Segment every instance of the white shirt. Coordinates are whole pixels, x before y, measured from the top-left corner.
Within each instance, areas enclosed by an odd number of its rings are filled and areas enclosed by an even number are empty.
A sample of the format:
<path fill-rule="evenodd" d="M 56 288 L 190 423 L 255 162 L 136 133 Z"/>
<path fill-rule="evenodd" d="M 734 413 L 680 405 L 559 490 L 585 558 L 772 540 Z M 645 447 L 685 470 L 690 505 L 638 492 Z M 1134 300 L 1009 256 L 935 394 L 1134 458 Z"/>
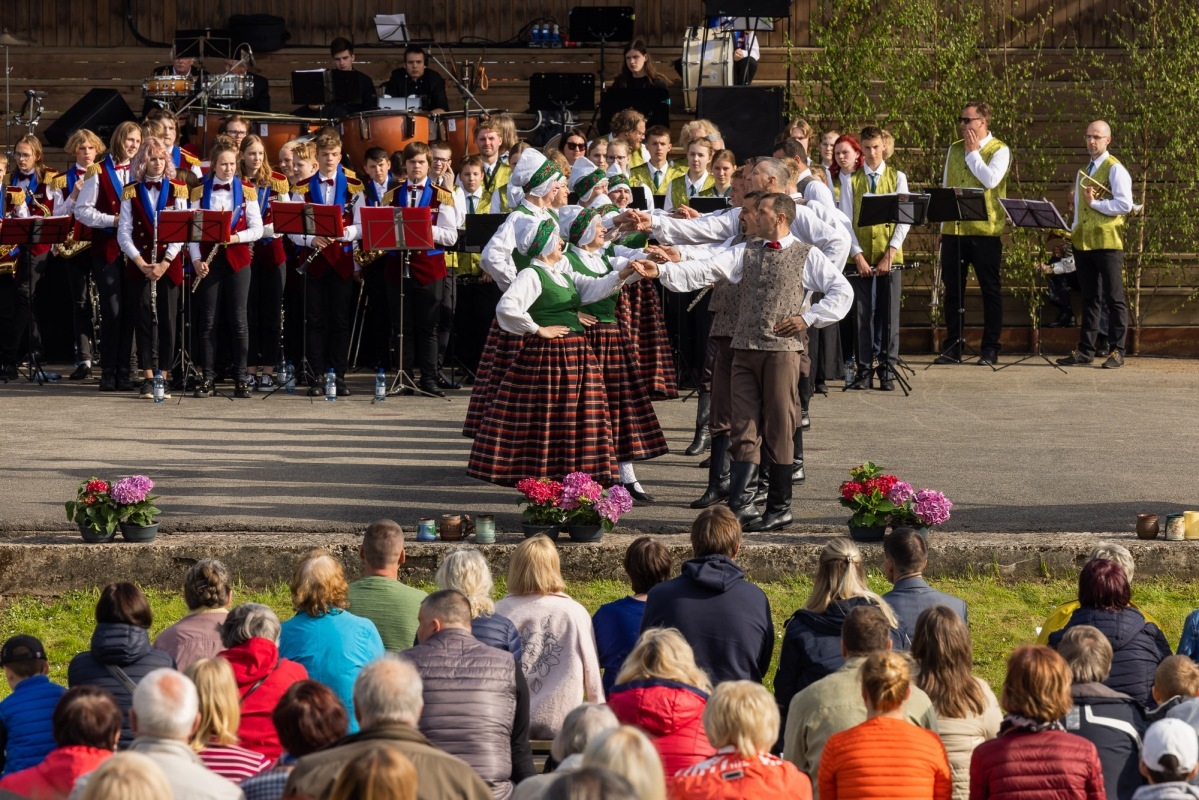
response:
<path fill-rule="evenodd" d="M 516 248 L 514 219 L 523 212 L 513 211 L 501 225 L 481 253 L 480 265 L 482 270 L 488 274 L 502 291 L 507 291 L 517 274 L 517 269 L 512 256 Z M 521 206 L 531 211 L 536 219 L 542 220 L 551 218 L 547 209 L 543 209 L 524 201 Z"/>
<path fill-rule="evenodd" d="M 294 202 L 309 202 L 327 205 L 333 205 L 336 191 L 336 174 L 331 185 L 324 183 L 325 177 L 318 174 L 321 196 L 318 200 L 309 193 L 293 193 L 290 199 Z M 356 224 L 345 225 L 343 235 L 336 241 L 351 242 L 360 238 L 360 230 Z M 289 238 L 294 244 L 304 247 L 311 247 L 312 240 L 317 237 L 298 234 L 288 234 Z M 364 198 L 358 198 L 347 190 L 347 203 L 352 203 L 355 207 L 355 219 L 357 219 L 357 206 L 365 202 Z"/>
<path fill-rule="evenodd" d="M 979 149 L 965 154 L 965 162 L 967 167 L 977 180 L 987 189 L 992 189 L 998 186 L 1010 167 L 1011 153 L 1010 148 L 1003 146 L 992 155 L 990 162 L 985 162 L 981 154 L 982 149 L 995 137 L 989 133 L 979 141 Z M 948 158 L 947 156 L 943 177 L 943 185 L 948 187 Z"/>
<path fill-rule="evenodd" d="M 455 207 L 448 205 L 440 205 L 436 210 L 432 233 L 434 243 L 443 248 L 453 246 L 457 241 L 459 220 Z M 409 207 L 411 196 L 410 187 L 405 183 L 396 189 L 396 196 L 402 198 L 402 207 Z M 353 212 L 354 228 L 361 231 L 362 227 L 361 215 L 362 203 L 355 205 Z M 427 182 L 423 182 L 416 187 L 418 206 Z"/>
<path fill-rule="evenodd" d="M 811 203 L 817 203 L 822 204 L 830 208 L 836 208 L 836 203 L 831 188 L 818 179 L 814 179 L 806 185 L 802 194 L 805 200 Z M 805 170 L 799 176 L 797 180 L 802 181 L 806 176 L 810 176 L 810 170 Z"/>
<path fill-rule="evenodd" d="M 54 208 L 56 214 L 65 215 L 72 215 L 76 206 L 77 201 L 71 197 L 71 191 L 65 185 L 55 203 Z M 74 170 L 77 174 L 76 184 L 80 189 L 80 194 L 82 194 L 82 186 L 87 167 L 76 164 L 71 167 L 67 172 Z"/>
<path fill-rule="evenodd" d="M 132 239 L 133 223 L 131 204 L 139 200 L 122 199 L 117 228 L 117 239 L 120 249 L 131 261 L 135 261 L 139 254 L 149 262 L 153 262 L 152 253 L 141 253 Z M 182 243 L 172 243 L 166 246 L 164 260 L 169 262 L 182 250 Z M 188 199 L 180 197 L 168 202 L 167 209 L 174 210 L 186 210 L 188 206 Z M 156 207 L 162 189 L 148 188 L 147 192 L 151 201 L 152 207 Z M 169 187 L 169 183 L 163 178 L 164 188 Z"/>
<path fill-rule="evenodd" d="M 1113 163 L 1109 173 L 1108 181 L 1111 188 L 1112 197 L 1104 200 L 1097 199 L 1089 205 L 1096 212 L 1113 217 L 1130 213 L 1134 209 L 1131 175 L 1121 163 Z M 1085 200 L 1078 190 L 1078 185 L 1082 183 L 1081 179 L 1076 179 L 1074 203 L 1075 210 L 1071 229 L 1078 226 L 1078 209 Z M 1105 151 L 1090 161 L 1083 171 L 1089 174 L 1099 167 L 1109 154 Z"/>
<path fill-rule="evenodd" d="M 833 262 L 844 266 L 846 262 L 852 241 L 842 218 L 837 217 L 838 211 L 817 204 L 796 206 L 796 218 L 791 227 L 792 234 L 802 241 L 811 244 L 822 252 Z M 659 240 L 673 244 L 699 244 L 725 241 L 740 233 L 740 208 L 734 208 L 722 213 L 709 214 L 693 219 L 678 219 L 670 217 L 653 217 L 653 236 Z"/>
<path fill-rule="evenodd" d="M 897 224 L 888 243 L 890 247 L 900 248 L 905 240 L 910 228 L 908 224 Z M 862 167 L 869 187 L 871 175 L 875 176 L 876 185 L 886 167 L 885 161 L 879 164 L 877 170 L 871 170 L 866 164 Z M 851 259 L 864 251 L 859 242 L 853 224 L 850 229 L 852 241 L 850 254 Z M 907 194 L 909 190 L 905 172 L 897 171 L 897 185 L 896 194 Z M 844 181 L 842 191 L 842 200 L 846 197 L 846 185 L 849 181 Z M 850 213 L 852 216 L 852 188 L 849 188 Z"/>
<path fill-rule="evenodd" d="M 229 244 L 253 242 L 261 238 L 263 231 L 262 219 L 255 191 L 243 188 L 244 210 L 246 229 L 232 232 L 229 240 Z M 234 210 L 232 184 L 228 190 L 212 191 L 210 197 L 210 205 L 206 210 L 221 211 Z M 202 261 L 200 243 L 189 243 L 189 256 L 193 262 Z M 190 204 L 192 209 L 201 209 L 203 200 L 199 199 Z M 237 181 L 235 176 L 230 182 Z M 214 184 L 222 184 L 221 180 Z"/>
<path fill-rule="evenodd" d="M 822 292 L 825 296 L 802 315 L 809 328 L 821 328 L 836 323 L 847 315 L 853 303 L 853 290 L 843 274 L 843 266 L 828 259 L 821 251 L 814 247 L 810 250 L 804 265 L 802 285 L 806 293 Z M 761 239 L 754 239 L 724 250 L 704 261 L 684 261 L 659 265 L 659 281 L 668 289 L 679 292 L 695 291 L 725 278 L 731 283 L 739 283 L 743 275 L 743 260 L 748 247 L 762 248 L 766 245 Z M 789 234 L 778 242 L 785 249 L 800 242 L 795 236 Z"/>
<path fill-rule="evenodd" d="M 87 179 L 81 189 L 74 208 L 74 215 L 83 224 L 92 228 L 111 228 L 117 224 L 116 216 L 101 212 L 95 207 L 98 200 L 98 187 L 101 173 L 106 171 L 102 162 L 97 162 L 101 164 L 100 172 Z M 115 188 L 119 197 L 128 178 L 128 164 L 119 167 L 115 170 L 118 184 Z"/>
<path fill-rule="evenodd" d="M 470 198 L 473 198 L 474 204 L 474 209 L 473 213 L 486 213 L 482 207 L 483 196 L 483 191 L 481 186 L 473 192 L 466 192 L 460 185 L 456 190 L 462 194 L 462 203 L 460 207 L 460 222 L 463 227 L 465 224 L 465 219 L 471 212 Z M 458 204 L 458 197 L 456 192 L 455 203 Z"/>
<path fill-rule="evenodd" d="M 538 270 L 529 268 L 519 272 L 497 304 L 496 319 L 502 329 L 510 333 L 521 334 L 535 334 L 540 327 L 527 312 L 540 295 L 542 286 Z M 534 259 L 534 263 L 543 268 L 552 280 L 560 286 L 566 287 L 573 283 L 583 305 L 601 300 L 620 290 L 623 282 L 618 271 L 613 271 L 598 279 L 572 272 L 562 272 L 568 268 L 568 260 L 563 256 L 554 267 L 539 259 Z"/>

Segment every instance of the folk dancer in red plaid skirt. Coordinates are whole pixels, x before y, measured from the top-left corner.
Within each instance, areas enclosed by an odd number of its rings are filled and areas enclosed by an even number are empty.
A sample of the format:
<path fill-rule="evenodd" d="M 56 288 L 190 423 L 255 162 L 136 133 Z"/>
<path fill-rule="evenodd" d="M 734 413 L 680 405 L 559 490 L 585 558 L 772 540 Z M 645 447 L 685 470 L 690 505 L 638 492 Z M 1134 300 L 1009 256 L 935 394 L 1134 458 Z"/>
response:
<path fill-rule="evenodd" d="M 565 262 L 555 222 L 521 215 L 514 218 L 516 249 L 531 260 L 529 268 L 519 271 L 497 306 L 497 321 L 505 331 L 525 337 L 522 347 L 497 389 L 475 437 L 468 464 L 467 475 L 509 487 L 526 477 L 560 478 L 573 471 L 584 472 L 609 485 L 619 480 L 606 388 L 599 365 L 585 337 L 579 315 L 582 304 L 598 301 L 618 291 L 623 281 L 634 273 L 631 265 L 598 279 L 564 273 Z"/>
<path fill-rule="evenodd" d="M 619 292 L 584 306 L 581 311 L 597 321 L 585 327 L 585 335 L 598 362 L 606 384 L 615 450 L 622 482 L 634 498 L 643 503 L 652 503 L 653 499 L 638 482 L 632 462 L 653 458 L 668 452 L 668 447 L 657 419 L 644 382 L 637 369 L 636 355 L 616 319 L 615 310 L 620 296 Z M 600 279 L 631 262 L 626 258 L 610 259 L 604 252 L 604 230 L 600 213 L 597 209 L 571 206 L 561 210 L 559 232 L 569 240 L 566 256 L 570 273 Z"/>

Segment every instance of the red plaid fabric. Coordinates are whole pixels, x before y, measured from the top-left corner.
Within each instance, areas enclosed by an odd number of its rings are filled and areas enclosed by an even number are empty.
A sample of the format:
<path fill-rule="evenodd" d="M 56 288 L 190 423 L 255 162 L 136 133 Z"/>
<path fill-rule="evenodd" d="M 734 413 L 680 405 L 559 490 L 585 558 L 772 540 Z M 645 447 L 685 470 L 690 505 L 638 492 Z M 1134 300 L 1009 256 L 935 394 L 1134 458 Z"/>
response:
<path fill-rule="evenodd" d="M 641 376 L 636 367 L 635 355 L 617 323 L 599 323 L 586 329 L 584 333 L 600 368 L 606 387 L 614 448 L 618 462 L 646 460 L 668 453 L 668 446 Z"/>
<path fill-rule="evenodd" d="M 493 319 L 477 368 L 462 433 L 466 438 L 474 438 L 487 411 L 500 382 L 522 347 L 524 336 L 506 332 Z"/>
<path fill-rule="evenodd" d="M 617 307 L 617 318 L 625 332 L 631 348 L 637 359 L 637 368 L 651 396 L 657 399 L 675 399 L 679 396 L 674 363 L 661 304 L 652 281 L 639 281 L 623 286 L 621 300 Z"/>
<path fill-rule="evenodd" d="M 475 437 L 466 471 L 469 476 L 508 487 L 527 477 L 548 477 L 559 479 L 574 471 L 586 472 L 605 485 L 620 480 L 612 440 L 607 394 L 599 367 L 583 334 L 575 333 L 551 341 L 530 335 L 499 385 Z"/>

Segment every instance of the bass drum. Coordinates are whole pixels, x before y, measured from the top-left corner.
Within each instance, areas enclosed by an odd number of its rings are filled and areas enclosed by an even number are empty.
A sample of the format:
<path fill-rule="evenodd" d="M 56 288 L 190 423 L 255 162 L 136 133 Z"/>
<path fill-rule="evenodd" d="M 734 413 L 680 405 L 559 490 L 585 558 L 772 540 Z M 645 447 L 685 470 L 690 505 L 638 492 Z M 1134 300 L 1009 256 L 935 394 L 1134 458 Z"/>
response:
<path fill-rule="evenodd" d="M 696 91 L 699 86 L 733 86 L 733 73 L 735 45 L 733 31 L 691 27 L 686 30 L 682 60 L 682 82 L 685 110 L 696 111 Z"/>
<path fill-rule="evenodd" d="M 365 152 L 372 147 L 381 147 L 389 154 L 402 149 L 411 142 L 418 141 L 426 143 L 437 138 L 430 135 L 436 130 L 431 115 L 418 112 L 376 112 L 358 113 L 346 118 L 341 123 L 344 152 L 349 156 L 355 168 L 359 170 L 363 169 Z"/>

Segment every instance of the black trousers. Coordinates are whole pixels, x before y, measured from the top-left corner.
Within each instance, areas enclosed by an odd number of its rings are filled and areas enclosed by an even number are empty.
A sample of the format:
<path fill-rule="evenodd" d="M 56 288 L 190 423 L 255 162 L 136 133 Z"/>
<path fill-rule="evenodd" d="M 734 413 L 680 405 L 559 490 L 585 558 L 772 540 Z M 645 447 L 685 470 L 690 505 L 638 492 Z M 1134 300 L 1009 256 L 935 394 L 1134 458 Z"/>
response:
<path fill-rule="evenodd" d="M 981 346 L 983 351 L 999 352 L 1003 313 L 1000 274 L 1002 251 L 1001 238 L 993 236 L 969 236 L 943 235 L 941 246 L 942 275 L 945 288 L 943 306 L 949 341 L 954 343 L 963 338 L 964 288 L 969 267 L 973 265 L 982 296 L 983 314 L 983 330 Z"/>
<path fill-rule="evenodd" d="M 734 85 L 746 85 L 751 84 L 756 74 L 758 64 L 757 59 L 747 56 L 741 60 L 734 62 L 733 69 Z"/>
<path fill-rule="evenodd" d="M 94 335 L 93 322 L 93 311 L 88 289 L 88 280 L 92 267 L 92 258 L 90 253 L 85 251 L 70 259 L 60 259 L 60 263 L 64 266 L 67 276 L 69 295 L 72 306 L 72 318 L 75 360 L 76 364 L 92 361 L 92 347 Z"/>
<path fill-rule="evenodd" d="M 1075 250 L 1075 260 L 1082 297 L 1082 312 L 1079 351 L 1093 355 L 1101 324 L 1101 312 L 1106 309 L 1108 317 L 1107 334 L 1109 345 L 1113 350 L 1125 351 L 1128 322 L 1128 314 L 1122 276 L 1123 254 L 1122 250 Z"/>
<path fill-rule="evenodd" d="M 34 312 L 34 302 L 38 284 L 45 273 L 49 253 L 34 257 L 25 250 L 18 260 L 11 290 L 12 298 L 12 312 L 8 317 L 7 334 L 4 338 L 4 354 L 0 361 L 15 364 L 26 354 L 41 351 L 40 334 Z"/>
<path fill-rule="evenodd" d="M 438 331 L 438 368 L 445 365 L 453 333 L 458 293 L 456 270 L 451 268 L 443 282 L 443 289 L 441 298 Z"/>
<path fill-rule="evenodd" d="M 444 284 L 443 280 L 435 280 L 423 286 L 414 278 L 405 278 L 403 288 L 403 326 L 400 330 L 401 286 L 388 284 L 388 297 L 393 333 L 399 337 L 402 369 L 410 374 L 414 365 L 420 368 L 422 379 L 436 380 L 438 359 L 438 331 L 441 319 Z"/>
<path fill-rule="evenodd" d="M 201 282 L 195 293 L 195 313 L 200 335 L 200 351 L 198 361 L 205 379 L 213 379 L 215 375 L 216 341 L 216 324 L 219 306 L 223 323 L 229 329 L 231 354 L 236 382 L 244 382 L 246 375 L 248 344 L 247 306 L 252 268 L 248 267 L 236 272 L 229 265 L 223 252 L 219 252 L 214 258 L 208 275 Z"/>
<path fill-rule="evenodd" d="M 174 359 L 179 303 L 181 288 L 165 277 L 157 281 L 157 332 L 154 325 L 154 317 L 151 307 L 151 283 L 147 281 L 137 282 L 125 279 L 122 292 L 122 305 L 127 323 L 127 335 L 130 331 L 136 344 L 138 370 L 163 370 L 165 375 L 172 365 Z"/>
<path fill-rule="evenodd" d="M 363 268 L 362 273 L 367 301 L 364 324 L 364 342 L 367 355 L 375 370 L 382 368 L 390 370 L 391 366 L 390 350 L 392 340 L 391 331 L 392 327 L 388 299 L 388 289 L 385 279 L 385 259 L 381 259 Z"/>
<path fill-rule="evenodd" d="M 353 303 L 356 296 L 358 284 L 352 277 L 342 278 L 332 268 L 328 268 L 320 278 L 308 277 L 306 316 L 307 324 L 307 355 L 314 374 L 313 378 L 319 383 L 323 381 L 327 370 L 332 366 L 337 377 L 344 378 L 347 367 L 353 314 Z"/>
<path fill-rule="evenodd" d="M 101 365 L 105 374 L 127 377 L 129 373 L 133 339 L 131 325 L 123 337 L 122 305 L 121 301 L 123 281 L 124 256 L 120 254 L 114 262 L 105 262 L 102 255 L 98 252 L 93 255 L 93 276 L 97 286 L 101 310 L 101 340 L 100 349 Z"/>
<path fill-rule="evenodd" d="M 286 264 L 260 266 L 256 264 L 247 269 L 251 272 L 247 308 L 248 342 L 247 365 L 275 367 L 280 357 L 283 298 Z"/>
<path fill-rule="evenodd" d="M 704 370 L 707 353 L 708 336 L 712 323 L 712 314 L 709 310 L 710 293 L 706 294 L 690 312 L 686 310 L 695 299 L 697 292 L 666 292 L 663 308 L 668 334 L 680 357 L 677 369 L 680 387 L 687 381 L 692 388 L 704 385 Z"/>

